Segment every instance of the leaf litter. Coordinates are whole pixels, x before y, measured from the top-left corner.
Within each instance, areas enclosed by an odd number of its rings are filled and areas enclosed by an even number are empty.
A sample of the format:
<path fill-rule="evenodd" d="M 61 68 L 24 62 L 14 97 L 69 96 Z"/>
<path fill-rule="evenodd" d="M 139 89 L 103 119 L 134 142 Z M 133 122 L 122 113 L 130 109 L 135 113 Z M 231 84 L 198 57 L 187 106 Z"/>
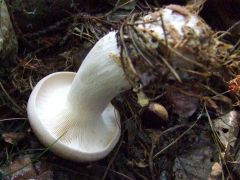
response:
<path fill-rule="evenodd" d="M 93 44 L 109 30 L 117 29 L 121 24 L 125 25 L 123 20 L 134 18 L 136 12 L 149 11 L 156 5 L 154 1 L 131 1 L 130 5 L 125 7 L 125 0 L 122 6 L 115 5 L 106 13 L 87 14 L 79 12 L 64 19 L 64 22 L 50 26 L 44 30 L 25 34 L 24 38 L 28 40 L 22 42 L 26 48 L 23 52 L 21 48 L 17 60 L 19 64 L 9 66 L 7 70 L 11 75 L 6 75 L 1 78 L 0 109 L 1 113 L 0 128 L 1 139 L 0 144 L 0 174 L 5 179 L 28 179 L 32 178 L 39 179 L 169 179 L 207 179 L 223 177 L 227 179 L 232 179 L 239 176 L 240 145 L 238 132 L 239 128 L 239 117 L 238 113 L 239 101 L 239 84 L 237 80 L 239 73 L 239 44 L 231 45 L 226 37 L 225 32 L 213 34 L 210 39 L 219 38 L 223 43 L 219 44 L 217 50 L 199 47 L 197 42 L 195 47 L 199 49 L 199 59 L 195 62 L 178 52 L 166 42 L 161 43 L 161 51 L 167 52 L 182 59 L 181 69 L 175 70 L 173 66 L 164 55 L 160 57 L 163 65 L 159 70 L 154 68 L 156 61 L 149 61 L 143 58 L 140 67 L 135 67 L 140 78 L 141 83 L 136 86 L 135 90 L 124 93 L 112 101 L 122 114 L 122 136 L 117 148 L 106 158 L 98 162 L 90 163 L 77 163 L 64 160 L 54 155 L 41 145 L 32 133 L 26 119 L 26 102 L 33 87 L 40 79 L 49 73 L 64 70 L 75 70 L 80 66 L 79 55 L 82 60 Z M 201 4 L 191 4 L 191 11 L 199 11 L 205 8 L 204 1 L 196 1 Z M 133 42 L 137 42 L 139 36 L 125 29 L 123 33 L 129 33 Z M 141 43 L 136 47 L 145 55 L 147 47 Z M 135 54 L 130 54 L 128 63 L 134 62 Z M 214 41 L 205 41 L 210 48 Z M 192 78 L 198 79 L 193 83 L 187 80 Z M 195 38 L 190 32 L 188 39 Z M 65 27 L 64 31 L 59 31 L 60 27 Z M 54 36 L 49 32 L 58 33 Z M 166 1 L 166 4 L 174 2 Z M 189 44 L 193 41 L 185 41 Z M 135 78 L 135 75 L 128 78 Z M 163 72 L 167 72 L 162 77 Z M 17 117 L 15 121 L 12 117 Z"/>

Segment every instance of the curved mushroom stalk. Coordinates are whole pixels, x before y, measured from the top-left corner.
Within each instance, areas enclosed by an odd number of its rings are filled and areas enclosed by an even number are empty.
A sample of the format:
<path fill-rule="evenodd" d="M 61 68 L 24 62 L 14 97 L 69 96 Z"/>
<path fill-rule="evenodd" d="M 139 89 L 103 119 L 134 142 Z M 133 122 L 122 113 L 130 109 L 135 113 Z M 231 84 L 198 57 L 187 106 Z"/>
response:
<path fill-rule="evenodd" d="M 88 54 L 77 73 L 65 72 L 54 73 L 46 77 L 39 82 L 34 89 L 30 97 L 28 104 L 28 114 L 30 122 L 34 131 L 42 142 L 47 146 L 52 145 L 51 150 L 62 157 L 76 161 L 94 161 L 105 157 L 115 146 L 120 136 L 120 128 L 119 115 L 117 111 L 109 102 L 121 92 L 130 88 L 130 85 L 125 78 L 123 70 L 120 67 L 111 57 L 119 53 L 115 36 L 117 32 L 111 32 L 101 39 Z"/>

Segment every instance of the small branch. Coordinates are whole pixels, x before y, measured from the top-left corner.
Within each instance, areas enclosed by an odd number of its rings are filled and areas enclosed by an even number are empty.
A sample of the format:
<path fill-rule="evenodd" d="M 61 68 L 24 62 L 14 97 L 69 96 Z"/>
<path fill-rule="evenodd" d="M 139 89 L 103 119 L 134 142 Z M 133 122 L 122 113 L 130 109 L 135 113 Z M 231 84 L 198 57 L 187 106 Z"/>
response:
<path fill-rule="evenodd" d="M 109 162 L 107 167 L 102 178 L 102 180 L 105 180 L 109 171 L 110 167 L 113 163 L 116 158 L 117 155 L 121 146 L 123 141 L 121 137 L 121 139 L 120 142 L 113 156 Z"/>

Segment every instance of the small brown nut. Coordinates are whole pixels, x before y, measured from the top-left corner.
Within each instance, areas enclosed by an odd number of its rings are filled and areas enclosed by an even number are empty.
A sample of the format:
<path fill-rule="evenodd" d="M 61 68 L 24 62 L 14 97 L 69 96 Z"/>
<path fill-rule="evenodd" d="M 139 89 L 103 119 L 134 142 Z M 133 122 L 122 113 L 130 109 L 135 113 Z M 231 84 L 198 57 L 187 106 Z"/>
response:
<path fill-rule="evenodd" d="M 158 103 L 152 102 L 151 104 L 150 102 L 148 109 L 149 107 L 149 110 L 153 112 L 159 117 L 163 120 L 166 121 L 168 121 L 168 113 L 164 106 L 162 106 L 162 105 Z"/>

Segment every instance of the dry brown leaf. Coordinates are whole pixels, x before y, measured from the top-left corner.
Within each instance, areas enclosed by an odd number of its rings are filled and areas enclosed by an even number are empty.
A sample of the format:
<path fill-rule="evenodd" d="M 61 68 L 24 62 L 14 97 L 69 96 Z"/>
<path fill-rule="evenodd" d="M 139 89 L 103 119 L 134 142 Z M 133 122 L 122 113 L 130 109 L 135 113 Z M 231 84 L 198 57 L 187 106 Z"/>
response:
<path fill-rule="evenodd" d="M 37 179 L 35 180 L 53 180 L 53 172 L 50 170 L 44 172 L 35 178 Z"/>
<path fill-rule="evenodd" d="M 34 167 L 35 167 L 36 173 L 39 175 L 35 178 L 38 180 L 52 180 L 53 178 L 53 173 L 51 165 L 44 160 L 37 162 Z"/>
<path fill-rule="evenodd" d="M 172 92 L 174 93 L 171 93 L 171 98 L 173 106 L 173 111 L 181 117 L 186 118 L 192 116 L 197 109 L 199 104 L 199 102 L 198 98 L 191 96 L 186 95 L 181 93 L 176 92 Z"/>
<path fill-rule="evenodd" d="M 179 156 L 175 159 L 175 163 L 173 167 L 173 171 L 175 175 L 175 180 L 191 179 L 206 180 L 208 177 L 211 171 L 213 163 L 211 160 L 214 154 L 214 150 L 209 139 L 207 134 L 203 132 L 202 133 L 198 139 L 187 152 Z"/>
<path fill-rule="evenodd" d="M 33 163 L 31 160 L 30 156 L 26 155 L 15 160 L 8 166 L 4 169 L 5 173 L 5 174 L 9 174 L 9 178 L 12 180 L 23 180 L 27 179 L 38 180 L 53 180 L 53 172 L 51 167 L 47 162 L 43 160 L 38 162 L 34 164 Z"/>
<path fill-rule="evenodd" d="M 19 141 L 26 137 L 26 133 L 23 133 L 19 132 L 21 133 L 10 132 L 8 133 L 4 133 L 2 134 L 2 138 L 3 138 L 5 142 L 12 144 L 13 144 L 18 141 Z"/>
<path fill-rule="evenodd" d="M 203 96 L 203 99 L 206 105 L 206 107 L 213 109 L 216 111 L 220 110 L 219 109 L 219 108 L 215 101 L 209 97 L 205 96 L 204 98 Z"/>
<path fill-rule="evenodd" d="M 208 180 L 210 180 L 221 179 L 221 178 L 223 171 L 221 165 L 217 162 L 212 165 L 212 170 L 209 177 L 208 176 Z"/>
<path fill-rule="evenodd" d="M 218 118 L 213 121 L 215 129 L 218 135 L 219 139 L 224 146 L 226 151 L 229 151 L 229 147 L 230 148 L 234 147 L 237 137 L 239 130 L 239 113 L 236 111 L 230 111 L 230 112 Z M 229 154 L 227 152 L 225 153 Z"/>
<path fill-rule="evenodd" d="M 26 157 L 22 157 L 18 159 L 17 159 L 10 164 L 6 169 L 7 174 L 10 174 L 11 176 L 11 180 L 19 180 L 30 179 L 34 179 L 36 177 L 36 173 L 32 164 L 31 160 L 29 156 L 24 156 Z"/>

